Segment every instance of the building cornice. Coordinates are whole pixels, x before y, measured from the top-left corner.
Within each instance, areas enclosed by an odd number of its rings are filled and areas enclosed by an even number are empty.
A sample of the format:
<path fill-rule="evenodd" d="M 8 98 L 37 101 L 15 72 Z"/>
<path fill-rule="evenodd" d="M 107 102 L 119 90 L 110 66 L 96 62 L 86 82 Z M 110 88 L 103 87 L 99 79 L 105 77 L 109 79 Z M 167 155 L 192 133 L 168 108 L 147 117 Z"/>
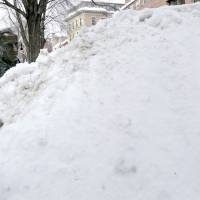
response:
<path fill-rule="evenodd" d="M 68 15 L 65 20 L 66 22 L 79 15 L 83 13 L 100 13 L 107 14 L 111 14 L 114 12 L 110 11 L 105 10 L 107 9 L 102 8 L 98 8 L 92 7 L 94 8 L 86 7 L 85 8 L 81 8 L 76 11 L 73 12 Z"/>

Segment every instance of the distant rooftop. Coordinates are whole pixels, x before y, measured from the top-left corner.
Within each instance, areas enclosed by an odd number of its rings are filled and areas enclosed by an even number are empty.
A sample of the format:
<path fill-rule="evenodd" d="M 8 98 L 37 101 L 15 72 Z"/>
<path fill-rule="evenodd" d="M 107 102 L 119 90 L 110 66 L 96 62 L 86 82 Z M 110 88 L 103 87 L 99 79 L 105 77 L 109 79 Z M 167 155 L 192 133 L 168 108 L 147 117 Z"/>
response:
<path fill-rule="evenodd" d="M 130 0 L 130 1 L 120 8 L 120 10 L 124 10 L 125 9 L 137 0 Z"/>
<path fill-rule="evenodd" d="M 95 1 L 94 0 L 95 4 L 91 1 L 83 0 L 85 1 L 82 1 L 77 5 L 71 8 L 68 12 L 68 14 L 69 14 L 78 10 L 81 8 L 85 7 L 90 8 L 103 8 L 108 11 L 116 11 L 120 9 L 124 4 L 122 3 L 113 3 L 101 1 Z"/>
<path fill-rule="evenodd" d="M 120 4 L 125 4 L 125 0 L 97 0 L 96 2 L 102 3 L 100 2 L 109 3 L 120 3 L 118 4 L 122 3 Z M 81 0 L 87 2 L 91 2 L 91 0 Z"/>
<path fill-rule="evenodd" d="M 104 14 L 109 13 L 114 13 L 114 11 L 109 11 L 104 8 L 96 7 L 82 7 L 74 11 L 69 13 L 66 19 L 66 21 L 67 21 L 74 17 L 75 16 L 79 15 L 81 13 L 87 13 L 85 12 L 90 13 L 95 13 L 93 12 L 98 13 L 106 13 Z"/>

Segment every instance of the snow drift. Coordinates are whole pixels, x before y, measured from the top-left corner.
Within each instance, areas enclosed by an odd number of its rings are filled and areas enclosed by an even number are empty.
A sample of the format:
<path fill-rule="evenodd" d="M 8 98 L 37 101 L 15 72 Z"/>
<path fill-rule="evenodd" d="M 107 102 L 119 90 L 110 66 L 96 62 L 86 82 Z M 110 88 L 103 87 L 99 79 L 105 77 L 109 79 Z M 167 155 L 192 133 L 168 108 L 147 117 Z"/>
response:
<path fill-rule="evenodd" d="M 6 73 L 0 80 L 0 118 L 4 120 L 4 125 L 0 130 L 0 200 L 134 200 L 198 200 L 200 196 L 200 105 L 199 53 L 200 41 L 200 4 L 173 7 L 166 7 L 138 12 L 132 11 L 119 12 L 112 19 L 103 21 L 96 26 L 83 31 L 68 47 L 59 50 L 47 56 L 41 56 L 36 63 L 30 65 L 22 64 Z"/>

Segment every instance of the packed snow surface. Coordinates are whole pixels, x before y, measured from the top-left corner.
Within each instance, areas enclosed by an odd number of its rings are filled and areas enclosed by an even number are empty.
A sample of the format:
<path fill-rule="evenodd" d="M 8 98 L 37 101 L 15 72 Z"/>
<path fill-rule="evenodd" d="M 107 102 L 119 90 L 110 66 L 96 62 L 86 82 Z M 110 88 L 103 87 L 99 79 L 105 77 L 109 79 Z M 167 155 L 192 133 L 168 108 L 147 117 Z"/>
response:
<path fill-rule="evenodd" d="M 21 64 L 7 72 L 0 80 L 0 117 L 5 124 L 0 130 L 0 200 L 199 200 L 200 196 L 200 80 L 200 4 L 173 7 L 165 7 L 157 9 L 138 11 L 126 11 L 117 13 L 112 19 L 102 21 L 92 28 L 83 30 L 80 34 L 68 47 L 60 49 L 46 56 L 40 56 L 35 64 Z"/>

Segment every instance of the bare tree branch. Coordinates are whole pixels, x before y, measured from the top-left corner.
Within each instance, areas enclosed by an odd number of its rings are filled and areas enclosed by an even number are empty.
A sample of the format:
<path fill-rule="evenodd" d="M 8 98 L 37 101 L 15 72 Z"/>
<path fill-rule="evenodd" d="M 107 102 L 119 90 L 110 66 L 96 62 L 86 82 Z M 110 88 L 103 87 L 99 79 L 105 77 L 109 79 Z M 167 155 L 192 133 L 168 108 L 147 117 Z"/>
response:
<path fill-rule="evenodd" d="M 0 4 L 5 5 L 9 7 L 17 12 L 22 15 L 26 18 L 27 17 L 26 13 L 11 3 L 7 0 L 2 0 L 2 2 L 0 2 Z"/>

